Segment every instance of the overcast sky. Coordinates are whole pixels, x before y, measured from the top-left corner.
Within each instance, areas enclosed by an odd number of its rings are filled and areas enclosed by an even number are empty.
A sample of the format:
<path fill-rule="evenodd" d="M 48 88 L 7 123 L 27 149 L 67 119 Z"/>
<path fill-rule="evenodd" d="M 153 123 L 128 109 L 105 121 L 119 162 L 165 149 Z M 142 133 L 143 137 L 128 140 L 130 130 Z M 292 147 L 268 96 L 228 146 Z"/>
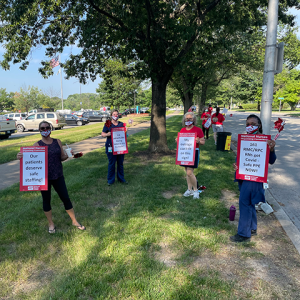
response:
<path fill-rule="evenodd" d="M 26 71 L 19 70 L 19 65 L 11 65 L 11 69 L 7 72 L 0 68 L 0 77 L 1 79 L 0 88 L 6 88 L 6 92 L 14 92 L 25 86 L 35 86 L 45 92 L 50 89 L 56 93 L 59 98 L 61 92 L 60 75 L 56 75 L 60 67 L 54 67 L 54 75 L 48 79 L 45 79 L 39 74 L 38 69 L 40 66 L 40 61 L 48 59 L 44 54 L 44 48 L 33 51 L 31 56 L 30 63 Z M 68 80 L 63 79 L 63 96 L 65 100 L 70 94 L 80 93 L 80 85 L 75 77 Z M 90 81 L 87 85 L 81 85 L 81 93 L 95 93 L 101 79 L 99 77 L 93 82 Z M 79 50 L 75 47 L 67 47 L 61 57 L 62 62 L 72 53 L 76 54 Z M 300 28 L 300 12 L 291 8 L 290 12 L 297 16 L 296 21 L 297 24 Z M 0 47 L 0 55 L 4 54 L 4 49 Z M 300 39 L 300 30 L 298 36 Z"/>

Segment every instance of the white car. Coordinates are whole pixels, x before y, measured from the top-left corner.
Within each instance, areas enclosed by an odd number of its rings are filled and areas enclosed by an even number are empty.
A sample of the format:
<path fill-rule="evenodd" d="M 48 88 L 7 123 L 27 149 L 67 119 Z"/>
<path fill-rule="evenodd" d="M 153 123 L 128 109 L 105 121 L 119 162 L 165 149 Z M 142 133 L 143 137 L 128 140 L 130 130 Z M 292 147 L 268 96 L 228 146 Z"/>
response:
<path fill-rule="evenodd" d="M 12 119 L 16 121 L 25 119 L 26 118 L 26 114 L 24 113 L 9 113 L 11 114 L 6 114 L 5 116 L 10 119 Z"/>

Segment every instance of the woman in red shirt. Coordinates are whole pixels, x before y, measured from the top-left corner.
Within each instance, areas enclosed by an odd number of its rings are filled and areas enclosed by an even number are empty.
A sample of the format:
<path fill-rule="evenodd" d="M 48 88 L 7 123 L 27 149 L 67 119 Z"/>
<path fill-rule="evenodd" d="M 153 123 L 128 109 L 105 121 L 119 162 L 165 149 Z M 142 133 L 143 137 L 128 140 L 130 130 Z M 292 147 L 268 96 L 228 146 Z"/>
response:
<path fill-rule="evenodd" d="M 223 132 L 223 122 L 225 119 L 225 118 L 220 112 L 220 107 L 217 107 L 216 110 L 216 114 L 215 112 L 212 116 L 212 126 L 214 134 L 215 145 L 217 145 L 217 132 Z"/>
<path fill-rule="evenodd" d="M 207 128 L 204 126 L 206 122 L 210 117 L 211 119 L 211 116 L 207 108 L 205 108 L 201 116 L 202 124 L 202 130 L 204 134 L 206 137 L 206 139 L 209 139 L 209 127 Z"/>
<path fill-rule="evenodd" d="M 197 134 L 196 141 L 195 157 L 195 161 L 193 166 L 189 166 L 181 165 L 186 168 L 185 169 L 188 188 L 186 192 L 182 195 L 186 197 L 194 195 L 193 196 L 194 199 L 199 199 L 199 192 L 197 188 L 197 180 L 194 174 L 194 169 L 198 167 L 199 161 L 199 155 L 200 153 L 199 146 L 205 144 L 205 141 L 203 132 L 200 127 L 195 126 L 196 124 L 196 117 L 194 113 L 192 112 L 187 112 L 184 116 L 182 121 L 182 125 L 185 126 L 181 129 L 180 133 L 195 133 Z M 176 137 L 176 141 L 177 143 L 177 139 Z"/>

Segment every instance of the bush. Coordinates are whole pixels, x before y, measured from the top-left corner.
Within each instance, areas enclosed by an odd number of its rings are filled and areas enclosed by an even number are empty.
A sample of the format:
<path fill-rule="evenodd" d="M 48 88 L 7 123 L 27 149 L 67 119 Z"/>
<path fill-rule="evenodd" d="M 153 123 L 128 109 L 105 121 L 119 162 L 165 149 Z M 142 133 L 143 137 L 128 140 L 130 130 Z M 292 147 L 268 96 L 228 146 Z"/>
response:
<path fill-rule="evenodd" d="M 243 109 L 247 110 L 251 110 L 255 109 L 256 111 L 257 107 L 257 103 L 247 103 L 249 104 L 244 104 L 242 105 Z"/>

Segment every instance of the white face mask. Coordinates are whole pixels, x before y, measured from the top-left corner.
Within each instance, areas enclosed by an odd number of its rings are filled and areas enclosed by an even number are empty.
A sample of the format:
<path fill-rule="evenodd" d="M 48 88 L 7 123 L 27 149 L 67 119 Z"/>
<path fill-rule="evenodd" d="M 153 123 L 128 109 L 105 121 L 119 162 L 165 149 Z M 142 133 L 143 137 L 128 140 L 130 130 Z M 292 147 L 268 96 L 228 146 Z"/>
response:
<path fill-rule="evenodd" d="M 189 126 L 193 124 L 193 122 L 191 121 L 186 121 L 185 124 L 187 126 Z"/>
<path fill-rule="evenodd" d="M 249 125 L 251 126 L 247 126 L 246 128 L 246 132 L 249 134 L 253 134 L 257 132 L 258 132 L 259 127 L 257 126 Z"/>
<path fill-rule="evenodd" d="M 118 120 L 118 116 L 112 116 L 112 119 L 116 121 Z"/>
<path fill-rule="evenodd" d="M 47 137 L 51 134 L 51 130 L 45 130 L 47 131 L 42 131 L 40 132 L 43 137 Z"/>

